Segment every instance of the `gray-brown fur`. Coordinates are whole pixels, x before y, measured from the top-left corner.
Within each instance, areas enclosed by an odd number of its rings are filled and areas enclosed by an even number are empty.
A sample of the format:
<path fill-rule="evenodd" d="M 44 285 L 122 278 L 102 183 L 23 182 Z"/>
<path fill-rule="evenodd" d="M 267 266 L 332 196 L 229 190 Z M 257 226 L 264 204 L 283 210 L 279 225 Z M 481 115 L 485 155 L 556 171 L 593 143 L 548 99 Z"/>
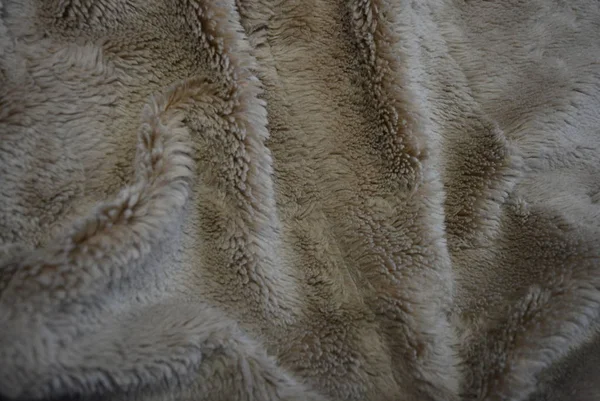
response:
<path fill-rule="evenodd" d="M 593 0 L 517 0 L 500 2 L 451 0 L 0 0 L 0 398 L 12 400 L 64 399 L 101 400 L 390 400 L 589 401 L 600 398 L 597 331 L 600 295 L 600 3 Z"/>

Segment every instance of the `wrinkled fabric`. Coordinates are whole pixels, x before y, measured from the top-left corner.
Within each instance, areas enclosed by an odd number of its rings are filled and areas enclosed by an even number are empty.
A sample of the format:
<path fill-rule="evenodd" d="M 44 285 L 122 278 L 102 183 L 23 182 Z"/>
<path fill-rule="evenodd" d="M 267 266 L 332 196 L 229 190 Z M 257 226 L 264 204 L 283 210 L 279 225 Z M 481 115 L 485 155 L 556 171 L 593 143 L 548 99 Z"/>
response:
<path fill-rule="evenodd" d="M 600 3 L 594 0 L 513 0 L 504 2 L 447 0 L 0 0 L 0 398 L 8 400 L 391 400 L 588 401 L 600 399 L 600 111 Z"/>

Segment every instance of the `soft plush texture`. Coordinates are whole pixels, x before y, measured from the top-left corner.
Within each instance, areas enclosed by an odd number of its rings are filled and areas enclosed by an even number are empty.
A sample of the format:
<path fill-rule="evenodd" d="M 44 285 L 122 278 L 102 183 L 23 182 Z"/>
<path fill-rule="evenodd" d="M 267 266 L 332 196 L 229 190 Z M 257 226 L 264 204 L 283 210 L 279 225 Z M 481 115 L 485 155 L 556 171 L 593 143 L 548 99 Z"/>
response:
<path fill-rule="evenodd" d="M 478 400 L 593 401 L 600 396 L 600 1 L 587 0 L 0 0 L 0 399 L 5 400 L 313 400 L 441 401 Z"/>

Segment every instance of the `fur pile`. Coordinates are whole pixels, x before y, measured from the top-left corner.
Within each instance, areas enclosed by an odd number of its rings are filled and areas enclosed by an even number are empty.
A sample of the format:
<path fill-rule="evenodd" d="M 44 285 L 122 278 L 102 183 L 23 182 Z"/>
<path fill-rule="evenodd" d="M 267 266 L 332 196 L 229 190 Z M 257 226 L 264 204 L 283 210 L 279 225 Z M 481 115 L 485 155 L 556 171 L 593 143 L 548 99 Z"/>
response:
<path fill-rule="evenodd" d="M 337 400 L 408 401 L 590 401 L 600 399 L 600 1 L 585 0 L 0 0 L 0 400 L 333 401 Z"/>

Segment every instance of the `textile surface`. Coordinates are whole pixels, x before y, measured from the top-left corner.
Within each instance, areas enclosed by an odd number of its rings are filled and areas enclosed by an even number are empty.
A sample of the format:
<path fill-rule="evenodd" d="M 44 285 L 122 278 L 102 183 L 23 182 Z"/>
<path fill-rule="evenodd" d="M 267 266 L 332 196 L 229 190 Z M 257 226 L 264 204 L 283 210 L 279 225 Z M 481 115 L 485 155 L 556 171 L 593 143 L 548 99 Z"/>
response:
<path fill-rule="evenodd" d="M 600 400 L 600 2 L 593 0 L 115 0 L 0 0 L 0 398 L 4 400 L 407 400 L 519 400 Z"/>

